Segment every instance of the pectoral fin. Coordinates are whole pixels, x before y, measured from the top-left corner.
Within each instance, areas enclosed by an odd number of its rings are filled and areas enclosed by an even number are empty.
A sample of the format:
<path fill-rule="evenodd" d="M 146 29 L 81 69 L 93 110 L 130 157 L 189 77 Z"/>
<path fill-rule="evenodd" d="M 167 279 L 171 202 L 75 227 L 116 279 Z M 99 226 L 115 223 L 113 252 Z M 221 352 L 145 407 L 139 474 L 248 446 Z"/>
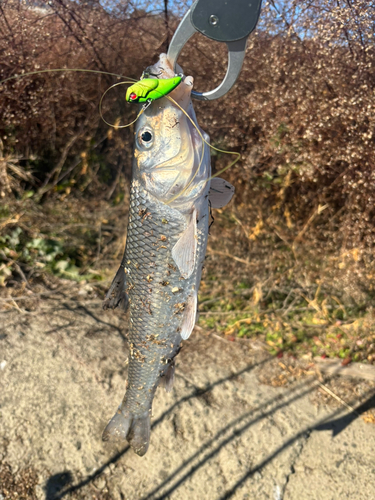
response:
<path fill-rule="evenodd" d="M 209 194 L 209 199 L 212 208 L 221 208 L 228 204 L 232 198 L 235 190 L 234 186 L 227 181 L 218 177 L 216 177 L 211 180 Z"/>
<path fill-rule="evenodd" d="M 195 290 L 188 298 L 184 312 L 183 322 L 181 326 L 181 331 L 180 333 L 183 340 L 188 339 L 194 327 L 196 319 L 197 311 L 197 294 Z"/>
<path fill-rule="evenodd" d="M 183 278 L 189 278 L 194 270 L 196 260 L 197 246 L 197 233 L 196 210 L 194 210 L 191 216 L 188 226 L 172 249 L 172 256 Z"/>

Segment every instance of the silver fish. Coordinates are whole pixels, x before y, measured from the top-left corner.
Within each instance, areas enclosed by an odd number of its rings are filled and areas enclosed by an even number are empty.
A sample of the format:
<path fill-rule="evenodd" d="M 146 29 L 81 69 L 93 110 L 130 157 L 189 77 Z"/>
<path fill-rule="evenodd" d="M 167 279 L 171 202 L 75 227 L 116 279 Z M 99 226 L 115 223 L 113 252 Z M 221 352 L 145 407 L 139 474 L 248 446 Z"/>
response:
<path fill-rule="evenodd" d="M 129 366 L 126 392 L 120 407 L 103 432 L 103 440 L 114 438 L 126 439 L 137 454 L 143 456 L 148 449 L 150 437 L 150 420 L 154 395 L 160 380 L 164 378 L 167 392 L 172 388 L 175 367 L 174 360 L 180 349 L 181 341 L 189 337 L 194 327 L 197 311 L 197 297 L 206 250 L 209 224 L 209 197 L 214 208 L 224 206 L 231 198 L 235 189 L 223 179 L 210 179 L 211 171 L 209 147 L 205 147 L 197 130 L 183 112 L 165 97 L 152 103 L 138 119 L 135 132 L 135 142 L 126 248 L 122 262 L 103 303 L 103 309 L 120 307 L 130 311 L 129 340 Z M 187 77 L 170 95 L 187 113 L 198 127 L 194 110 L 190 98 L 193 81 L 192 77 Z M 175 76 L 165 55 L 161 55 L 158 63 L 149 69 L 150 73 L 160 75 L 159 79 Z M 209 136 L 199 129 L 205 140 L 209 141 Z"/>

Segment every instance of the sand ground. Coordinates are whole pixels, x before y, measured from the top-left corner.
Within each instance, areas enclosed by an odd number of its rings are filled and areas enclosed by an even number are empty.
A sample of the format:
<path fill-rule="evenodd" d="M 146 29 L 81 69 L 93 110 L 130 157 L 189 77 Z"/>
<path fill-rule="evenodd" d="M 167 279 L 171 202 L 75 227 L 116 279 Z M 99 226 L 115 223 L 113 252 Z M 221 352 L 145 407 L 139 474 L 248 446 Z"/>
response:
<path fill-rule="evenodd" d="M 101 441 L 102 430 L 122 399 L 126 374 L 126 317 L 116 312 L 103 313 L 98 299 L 88 300 L 83 296 L 77 300 L 49 299 L 32 311 L 11 309 L 0 312 L 0 499 L 26 498 L 45 500 L 67 499 L 160 500 L 222 500 L 226 499 L 287 500 L 375 499 L 375 425 L 364 418 L 366 409 L 374 405 L 375 382 L 356 379 L 333 381 L 342 398 L 359 410 L 355 414 L 332 397 L 323 397 L 316 374 L 307 370 L 304 376 L 293 376 L 278 385 L 280 362 L 247 341 L 230 342 L 196 329 L 178 356 L 175 386 L 170 394 L 159 388 L 154 402 L 151 444 L 147 454 L 140 459 L 125 443 L 107 444 Z"/>

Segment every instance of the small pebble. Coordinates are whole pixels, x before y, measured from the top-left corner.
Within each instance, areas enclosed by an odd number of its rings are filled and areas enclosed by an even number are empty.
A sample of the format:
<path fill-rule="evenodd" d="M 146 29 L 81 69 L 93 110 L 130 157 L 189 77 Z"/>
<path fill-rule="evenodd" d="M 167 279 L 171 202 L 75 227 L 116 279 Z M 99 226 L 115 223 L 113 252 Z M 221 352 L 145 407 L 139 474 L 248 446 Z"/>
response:
<path fill-rule="evenodd" d="M 106 484 L 105 478 L 100 476 L 94 481 L 94 485 L 97 489 L 102 490 L 105 488 Z"/>

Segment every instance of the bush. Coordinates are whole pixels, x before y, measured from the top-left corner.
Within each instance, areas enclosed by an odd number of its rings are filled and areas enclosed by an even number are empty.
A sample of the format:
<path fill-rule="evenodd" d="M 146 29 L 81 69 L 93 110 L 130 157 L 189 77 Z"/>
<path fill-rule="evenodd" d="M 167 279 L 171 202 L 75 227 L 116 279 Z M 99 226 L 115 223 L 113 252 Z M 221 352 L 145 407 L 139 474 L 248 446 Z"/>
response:
<path fill-rule="evenodd" d="M 375 274 L 373 267 L 375 178 L 374 149 L 375 102 L 374 41 L 375 10 L 368 1 L 299 0 L 273 1 L 264 4 L 258 29 L 251 37 L 243 70 L 237 86 L 222 100 L 196 104 L 198 119 L 211 136 L 213 144 L 242 152 L 243 161 L 227 175 L 238 186 L 235 211 L 245 226 L 253 229 L 238 242 L 242 252 L 249 253 L 260 238 L 286 245 L 294 259 L 305 258 L 316 271 L 323 261 L 329 259 L 330 279 L 349 290 L 356 283 L 357 294 L 372 292 Z M 132 130 L 113 131 L 100 122 L 98 103 L 104 90 L 117 80 L 111 77 L 70 73 L 44 74 L 9 81 L 1 85 L 0 104 L 1 120 L 0 131 L 9 165 L 13 157 L 26 173 L 33 172 L 33 179 L 18 177 L 18 187 L 36 190 L 45 198 L 60 189 L 67 193 L 104 194 L 107 198 L 116 193 L 119 171 L 130 174 Z M 180 13 L 186 8 L 184 2 L 175 2 L 168 17 L 143 1 L 141 9 L 133 9 L 130 2 L 114 2 L 107 6 L 94 2 L 71 2 L 64 0 L 34 3 L 6 0 L 1 5 L 0 78 L 44 68 L 88 68 L 123 74 L 135 78 L 165 50 Z M 186 74 L 194 74 L 197 89 L 205 90 L 219 84 L 225 70 L 225 48 L 196 35 L 180 57 Z M 118 94 L 110 92 L 104 109 L 108 120 L 128 122 L 132 113 L 124 104 L 124 88 Z M 213 163 L 218 170 L 228 162 L 226 156 L 214 156 Z M 3 188 L 4 196 L 17 186 Z"/>

